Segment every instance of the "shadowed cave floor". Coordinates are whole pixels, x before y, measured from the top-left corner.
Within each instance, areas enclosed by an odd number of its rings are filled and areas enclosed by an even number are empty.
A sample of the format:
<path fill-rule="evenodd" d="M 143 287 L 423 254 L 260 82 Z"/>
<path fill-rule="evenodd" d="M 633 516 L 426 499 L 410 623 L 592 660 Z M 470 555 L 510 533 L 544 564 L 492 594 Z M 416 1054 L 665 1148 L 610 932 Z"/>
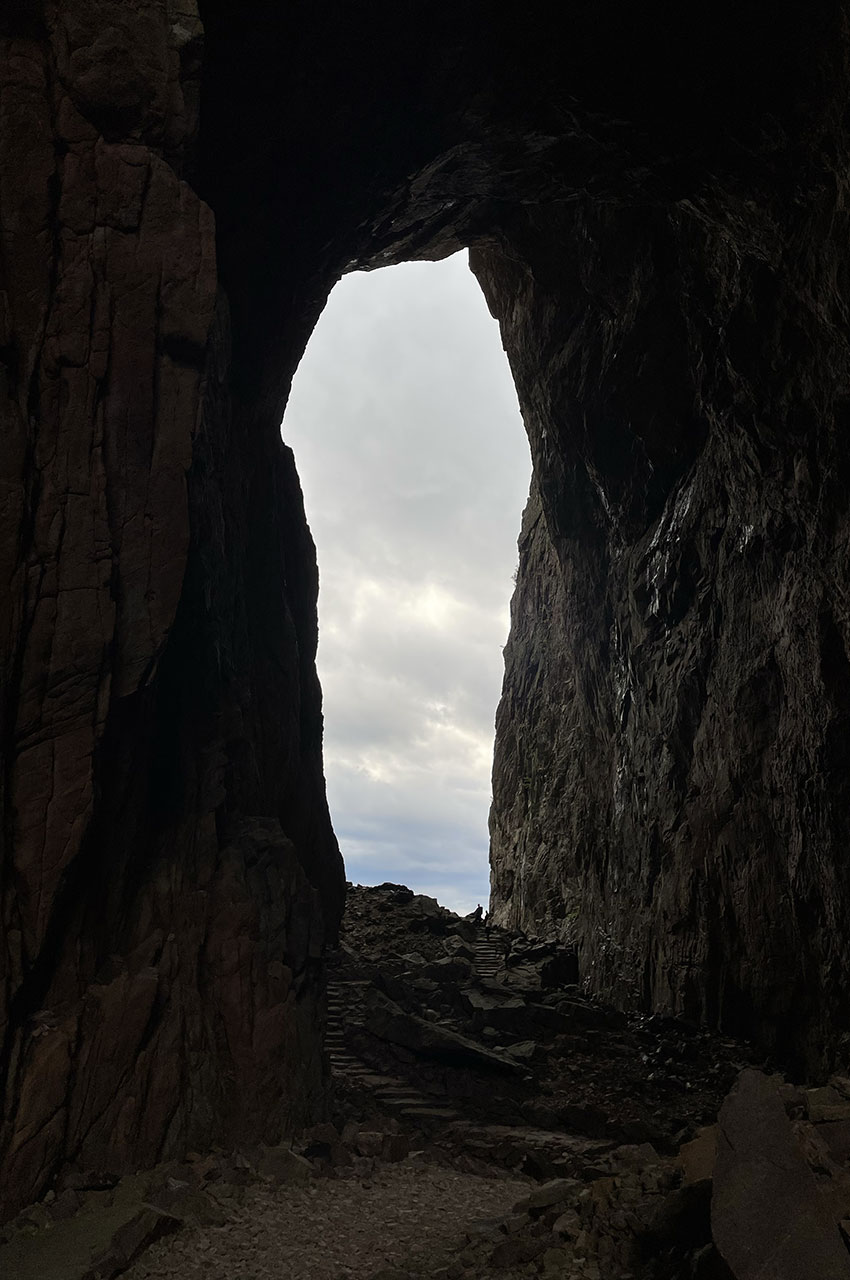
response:
<path fill-rule="evenodd" d="M 384 1269 L 393 1275 L 428 1274 L 450 1263 L 459 1246 L 465 1246 L 464 1228 L 506 1215 L 526 1187 L 516 1181 L 489 1180 L 423 1161 L 409 1159 L 346 1178 L 318 1178 L 308 1186 L 277 1188 L 253 1187 L 227 1207 L 228 1219 L 223 1226 L 191 1230 L 153 1246 L 129 1273 L 130 1280 L 169 1280 L 203 1276 L 210 1280 L 363 1280 Z"/>
<path fill-rule="evenodd" d="M 489 929 L 401 886 L 350 887 L 340 946 L 330 961 L 328 1003 L 329 1118 L 284 1147 L 193 1156 L 116 1187 L 87 1193 L 67 1189 L 7 1227 L 0 1272 L 11 1280 L 185 1280 L 372 1280 L 559 1277 L 580 1280 L 748 1280 L 751 1274 L 723 1262 L 750 1249 L 754 1221 L 770 1224 L 772 1210 L 749 1191 L 739 1158 L 731 1203 L 720 1180 L 721 1210 L 712 1217 L 717 1142 L 740 1139 L 744 1163 L 762 1145 L 775 1165 L 771 1143 L 790 1143 L 789 1180 L 774 1191 L 802 1208 L 795 1228 L 807 1277 L 850 1276 L 850 1258 L 841 1241 L 850 1237 L 850 1080 L 836 1076 L 827 1088 L 804 1090 L 754 1068 L 748 1047 L 670 1018 L 628 1017 L 582 995 L 573 953 L 554 942 Z M 756 1103 L 722 1103 L 735 1080 L 752 1084 Z M 123 1203 L 123 1219 L 104 1249 L 105 1220 Z M 94 1262 L 82 1266 L 86 1224 L 97 1238 Z M 790 1276 L 780 1259 L 770 1276 Z M 767 1117 L 750 1126 L 764 1102 Z"/>

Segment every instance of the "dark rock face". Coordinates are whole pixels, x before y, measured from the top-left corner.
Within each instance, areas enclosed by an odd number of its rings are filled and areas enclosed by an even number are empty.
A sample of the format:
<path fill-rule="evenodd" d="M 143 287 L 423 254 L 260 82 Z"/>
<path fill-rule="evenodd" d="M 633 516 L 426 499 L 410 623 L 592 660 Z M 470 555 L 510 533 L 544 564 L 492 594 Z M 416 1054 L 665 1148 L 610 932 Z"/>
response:
<path fill-rule="evenodd" d="M 850 1277 L 850 1260 L 838 1227 L 797 1142 L 775 1083 L 756 1070 L 745 1071 L 721 1108 L 711 1211 L 713 1237 L 735 1280 L 756 1280 L 766 1274 L 779 1280 L 803 1280 L 814 1275 L 829 1280 Z"/>
<path fill-rule="evenodd" d="M 273 1136 L 309 1112 L 321 1091 L 319 963 L 326 926 L 333 929 L 342 898 L 341 867 L 322 799 L 319 697 L 315 677 L 315 567 L 290 455 L 276 441 L 257 440 L 249 457 L 239 447 L 247 427 L 229 401 L 227 300 L 218 301 L 214 217 L 180 173 L 195 134 L 202 31 L 197 16 L 157 4 L 85 3 L 42 20 L 24 15 L 2 43 L 3 417 L 2 481 L 3 775 L 2 940 L 0 947 L 0 1201 L 5 1211 L 32 1199 L 69 1157 L 85 1169 L 123 1171 L 231 1132 Z"/>
<path fill-rule="evenodd" d="M 812 1060 L 848 1035 L 848 1007 L 840 993 L 850 961 L 848 932 L 837 917 L 850 885 L 842 841 L 848 817 L 844 762 L 848 690 L 844 417 L 849 353 L 841 326 L 844 228 L 811 248 L 834 196 L 797 188 L 794 201 L 767 190 L 745 200 L 734 188 L 650 212 L 584 208 L 529 216 L 510 244 L 529 267 L 508 267 L 497 249 L 478 252 L 477 269 L 503 326 L 535 453 L 536 489 L 526 514 L 495 761 L 492 858 L 495 912 L 503 922 L 556 924 L 579 941 L 583 973 L 596 991 L 709 1020 Z M 556 367 L 544 393 L 539 386 L 541 340 Z M 546 224 L 557 262 L 542 248 Z"/>
<path fill-rule="evenodd" d="M 290 379 L 331 287 L 343 271 L 476 246 L 474 264 L 504 333 L 532 443 L 536 491 L 526 532 L 508 686 L 501 714 L 494 825 L 495 907 L 506 920 L 559 922 L 576 909 L 583 970 L 596 990 L 724 1022 L 815 1056 L 840 1039 L 847 977 L 846 738 L 850 683 L 846 643 L 846 142 L 840 121 L 845 47 L 840 6 L 712 6 L 692 30 L 680 16 L 611 2 L 577 10 L 564 40 L 562 6 L 432 6 L 202 3 L 71 0 L 60 7 L 26 0 L 0 19 L 2 294 L 2 808 L 0 994 L 0 1183 L 6 1208 L 35 1197 L 66 1160 L 118 1172 L 236 1129 L 272 1140 L 314 1105 L 320 1088 L 321 944 L 338 920 L 344 884 L 321 781 L 321 707 L 314 669 L 316 569 L 292 458 L 277 436 Z"/>

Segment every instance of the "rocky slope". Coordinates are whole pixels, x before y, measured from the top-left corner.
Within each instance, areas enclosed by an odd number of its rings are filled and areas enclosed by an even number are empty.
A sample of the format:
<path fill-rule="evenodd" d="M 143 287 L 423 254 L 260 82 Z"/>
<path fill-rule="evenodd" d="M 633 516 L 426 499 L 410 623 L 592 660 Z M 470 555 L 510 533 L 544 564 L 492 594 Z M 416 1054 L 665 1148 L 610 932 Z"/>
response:
<path fill-rule="evenodd" d="M 591 1154 L 577 1152 L 580 1169 L 613 1142 L 650 1142 L 669 1152 L 693 1136 L 699 1125 L 713 1120 L 739 1069 L 754 1060 L 753 1049 L 676 1019 L 624 1014 L 589 997 L 576 980 L 575 954 L 552 938 L 535 938 L 459 918 L 430 899 L 397 885 L 350 886 L 340 946 L 331 963 L 332 988 L 340 997 L 337 1019 L 342 1032 L 339 1063 L 344 1068 L 349 1054 L 376 1070 L 393 1071 L 421 1088 L 434 1107 L 453 1106 L 484 1124 L 527 1126 L 584 1136 Z M 517 1158 L 522 1171 L 535 1172 L 527 1152 Z M 343 1093 L 339 1115 L 348 1119 L 349 1096 Z"/>
<path fill-rule="evenodd" d="M 234 1151 L 176 1161 L 120 1182 L 103 1177 L 93 1186 L 74 1175 L 0 1232 L 0 1270 L 22 1280 L 105 1280 L 128 1270 L 132 1280 L 169 1280 L 196 1276 L 347 1280 L 481 1280 L 528 1280 L 538 1276 L 588 1280 L 845 1280 L 850 1273 L 850 1079 L 837 1076 L 821 1087 L 804 1089 L 747 1064 L 751 1050 L 676 1019 L 625 1015 L 584 996 L 571 981 L 576 957 L 553 939 L 534 939 L 463 919 L 401 885 L 351 886 L 330 988 L 330 1119 L 275 1147 L 243 1140 Z"/>
<path fill-rule="evenodd" d="M 525 1176 L 531 1182 L 508 1216 L 466 1231 L 453 1256 L 428 1263 L 412 1255 L 401 1273 L 453 1278 L 567 1276 L 572 1280 L 786 1280 L 850 1275 L 850 1078 L 838 1075 L 819 1087 L 804 1088 L 781 1078 L 747 1045 L 713 1035 L 681 1019 L 625 1015 L 586 996 L 575 983 L 575 956 L 552 937 L 530 937 L 453 914 L 401 885 L 350 886 L 339 951 L 332 970 L 342 1040 L 332 1054 L 332 1112 L 343 1143 L 395 1158 L 408 1149 L 468 1172 Z M 343 1173 L 351 1167 L 329 1125 L 312 1151 Z M 431 1107 L 410 1101 L 419 1089 Z"/>
<path fill-rule="evenodd" d="M 117 1173 L 238 1131 L 283 1133 L 317 1105 L 321 1094 L 322 950 L 340 915 L 343 880 L 321 781 L 321 701 L 314 671 L 316 568 L 292 458 L 278 437 L 290 379 L 331 287 L 344 271 L 475 247 L 475 268 L 501 324 L 530 435 L 542 515 L 525 541 L 518 629 L 497 765 L 496 907 L 502 918 L 562 920 L 574 911 L 582 972 L 600 992 L 750 1030 L 807 1061 L 838 1054 L 846 1028 L 846 528 L 845 7 L 710 5 L 694 13 L 611 0 L 595 6 L 529 5 L 366 5 L 165 0 L 25 0 L 0 15 L 2 485 L 0 973 L 0 1191 L 4 1213 L 40 1194 L 69 1162 Z M 533 622 L 542 678 L 525 699 L 526 632 Z"/>

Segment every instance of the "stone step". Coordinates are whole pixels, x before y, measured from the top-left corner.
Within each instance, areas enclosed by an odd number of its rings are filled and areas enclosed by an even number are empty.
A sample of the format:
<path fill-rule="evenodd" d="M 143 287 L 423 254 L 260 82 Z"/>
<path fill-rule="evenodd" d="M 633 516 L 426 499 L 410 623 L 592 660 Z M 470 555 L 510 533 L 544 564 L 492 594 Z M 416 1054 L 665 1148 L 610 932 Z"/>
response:
<path fill-rule="evenodd" d="M 396 1106 L 426 1104 L 427 1100 L 421 1095 L 411 1092 L 382 1092 L 376 1091 L 376 1099 L 390 1106 Z"/>
<path fill-rule="evenodd" d="M 361 1084 L 366 1086 L 374 1090 L 381 1087 L 385 1082 L 383 1078 L 377 1077 L 367 1069 L 362 1067 L 355 1058 L 349 1058 L 342 1060 L 342 1065 L 346 1066 L 346 1073 L 350 1078 L 355 1079 Z"/>
<path fill-rule="evenodd" d="M 424 1105 L 400 1108 L 400 1114 L 416 1120 L 436 1120 L 447 1121 L 460 1119 L 458 1113 L 450 1108 L 434 1107 Z"/>
<path fill-rule="evenodd" d="M 425 1093 L 420 1093 L 419 1089 L 410 1089 L 400 1088 L 395 1085 L 392 1088 L 376 1089 L 376 1096 L 383 1098 L 389 1098 L 389 1100 L 404 1101 L 418 1100 L 425 1097 Z"/>

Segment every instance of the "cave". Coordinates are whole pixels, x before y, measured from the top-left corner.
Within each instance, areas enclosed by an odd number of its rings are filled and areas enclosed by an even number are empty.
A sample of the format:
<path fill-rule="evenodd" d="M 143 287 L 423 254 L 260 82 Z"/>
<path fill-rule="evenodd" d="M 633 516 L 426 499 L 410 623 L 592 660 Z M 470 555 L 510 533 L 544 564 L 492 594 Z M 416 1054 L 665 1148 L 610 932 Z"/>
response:
<path fill-rule="evenodd" d="M 847 50 L 845 6 L 598 4 L 457 5 L 304 3 L 72 0 L 60 7 L 24 0 L 2 14 L 2 326 L 3 781 L 0 1185 L 6 1214 L 38 1197 L 68 1162 L 119 1173 L 238 1135 L 285 1134 L 321 1109 L 324 954 L 338 927 L 345 879 L 323 792 L 320 693 L 315 672 L 317 571 L 294 462 L 278 435 L 290 381 L 332 286 L 347 271 L 442 257 L 466 246 L 510 361 L 534 461 L 494 760 L 493 914 L 519 927 L 570 930 L 587 987 L 619 1005 L 673 1013 L 753 1038 L 804 1074 L 830 1068 L 848 1047 L 848 742 L 850 680 L 848 591 Z"/>

